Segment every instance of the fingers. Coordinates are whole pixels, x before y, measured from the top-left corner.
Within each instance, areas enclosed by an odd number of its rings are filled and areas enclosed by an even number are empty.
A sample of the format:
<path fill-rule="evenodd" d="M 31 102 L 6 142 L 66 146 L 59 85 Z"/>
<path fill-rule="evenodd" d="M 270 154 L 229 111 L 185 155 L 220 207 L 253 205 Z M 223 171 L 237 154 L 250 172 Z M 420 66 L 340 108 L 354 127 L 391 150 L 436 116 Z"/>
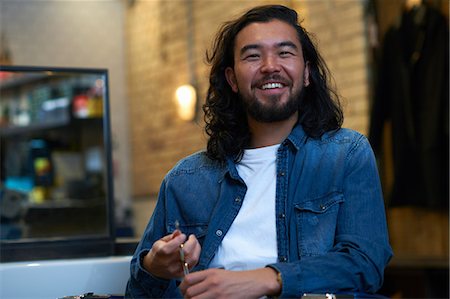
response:
<path fill-rule="evenodd" d="M 154 243 L 153 247 L 157 246 L 156 249 L 158 249 L 162 251 L 162 252 L 166 254 L 170 254 L 178 249 L 182 243 L 183 244 L 186 240 L 187 236 L 179 231 L 175 231 L 175 232 L 169 235 L 167 235 L 162 238 Z"/>
<path fill-rule="evenodd" d="M 205 271 L 202 271 L 198 272 L 192 273 L 185 277 L 179 287 L 181 292 L 185 297 L 186 298 L 192 298 L 192 297 L 200 294 L 206 291 L 204 284 L 200 283 L 206 278 L 205 273 Z"/>
<path fill-rule="evenodd" d="M 165 242 L 168 242 L 176 237 L 177 237 L 183 233 L 181 231 L 177 229 L 178 230 L 176 230 L 172 233 L 165 236 L 160 239 L 161 240 Z"/>
<path fill-rule="evenodd" d="M 171 234 L 167 235 L 155 242 L 149 252 L 144 259 L 143 265 L 148 271 L 158 277 L 169 279 L 182 276 L 183 272 L 181 267 L 179 249 L 180 251 L 180 245 L 186 241 L 187 236 L 179 231 Z"/>
<path fill-rule="evenodd" d="M 188 237 L 178 229 L 172 233 L 163 237 L 154 243 L 148 255 L 144 260 L 144 267 L 151 273 L 159 277 L 168 279 L 178 277 L 182 277 L 184 273 L 180 253 L 181 249 L 184 256 L 184 260 L 188 265 L 189 271 L 197 265 L 201 251 L 201 247 L 197 239 L 193 234 Z"/>
<path fill-rule="evenodd" d="M 185 260 L 188 263 L 189 269 L 192 269 L 198 262 L 201 250 L 201 247 L 195 235 L 190 235 L 187 241 L 183 244 L 183 249 Z"/>
<path fill-rule="evenodd" d="M 217 289 L 221 281 L 220 277 L 216 275 L 224 270 L 212 269 L 209 269 L 192 273 L 185 277 L 179 287 L 181 292 L 185 298 L 218 298 L 218 294 L 217 291 L 221 289 Z"/>

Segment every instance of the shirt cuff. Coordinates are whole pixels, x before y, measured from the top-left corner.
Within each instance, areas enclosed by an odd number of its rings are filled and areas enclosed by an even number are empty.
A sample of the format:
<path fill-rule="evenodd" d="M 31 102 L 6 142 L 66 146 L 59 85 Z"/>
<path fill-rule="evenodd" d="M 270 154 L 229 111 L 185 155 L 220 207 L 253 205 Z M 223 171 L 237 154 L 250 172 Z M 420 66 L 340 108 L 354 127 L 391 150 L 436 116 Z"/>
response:
<path fill-rule="evenodd" d="M 163 296 L 167 289 L 170 283 L 170 280 L 160 278 L 155 276 L 146 270 L 143 265 L 143 257 L 148 253 L 149 249 L 145 249 L 140 251 L 138 255 L 138 265 L 137 270 L 135 274 L 136 280 L 140 282 L 141 286 L 155 297 L 158 298 L 165 297 Z"/>
<path fill-rule="evenodd" d="M 274 264 L 271 264 L 266 266 L 273 269 L 281 275 L 282 280 L 282 284 L 281 293 L 276 297 L 279 298 L 298 298 L 300 293 L 300 291 L 298 288 L 298 281 L 293 277 L 292 276 L 292 270 L 289 264 L 287 263 L 278 263 Z M 288 274 L 291 273 L 291 275 Z"/>

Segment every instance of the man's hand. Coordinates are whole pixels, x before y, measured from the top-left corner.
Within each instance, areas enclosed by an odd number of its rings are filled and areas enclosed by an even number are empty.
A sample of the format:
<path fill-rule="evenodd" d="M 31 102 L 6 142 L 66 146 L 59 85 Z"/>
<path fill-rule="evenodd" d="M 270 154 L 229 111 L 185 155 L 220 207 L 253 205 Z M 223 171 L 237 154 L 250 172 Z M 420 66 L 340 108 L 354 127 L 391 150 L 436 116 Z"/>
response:
<path fill-rule="evenodd" d="M 197 264 L 200 255 L 201 247 L 198 241 L 194 235 L 190 235 L 186 242 L 186 235 L 177 230 L 175 232 L 162 238 L 154 243 L 151 249 L 144 258 L 143 263 L 144 268 L 155 276 L 166 279 L 170 279 L 184 276 L 183 275 L 183 270 L 180 258 L 180 250 L 184 251 L 185 260 L 188 264 L 190 270 Z M 184 245 L 181 250 L 180 245 L 184 243 Z"/>
<path fill-rule="evenodd" d="M 277 276 L 276 271 L 270 268 L 262 268 L 257 270 L 245 271 L 231 271 L 220 269 L 209 269 L 202 271 L 191 273 L 185 277 L 183 281 L 180 285 L 180 289 L 185 298 L 211 298 L 215 299 L 226 298 L 259 298 L 265 295 L 276 295 L 280 293 L 281 288 L 277 280 Z"/>

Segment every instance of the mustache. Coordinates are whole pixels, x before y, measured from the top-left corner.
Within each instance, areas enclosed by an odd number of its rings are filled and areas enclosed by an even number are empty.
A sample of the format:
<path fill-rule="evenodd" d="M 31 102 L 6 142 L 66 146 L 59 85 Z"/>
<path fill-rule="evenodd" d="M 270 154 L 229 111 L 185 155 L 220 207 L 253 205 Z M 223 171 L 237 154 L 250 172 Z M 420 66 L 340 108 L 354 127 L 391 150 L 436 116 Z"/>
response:
<path fill-rule="evenodd" d="M 260 79 L 259 79 L 253 83 L 253 87 L 256 87 L 261 86 L 266 83 L 273 81 L 279 82 L 285 85 L 291 85 L 291 80 L 285 78 L 278 74 L 269 74 L 271 75 L 267 75 Z"/>

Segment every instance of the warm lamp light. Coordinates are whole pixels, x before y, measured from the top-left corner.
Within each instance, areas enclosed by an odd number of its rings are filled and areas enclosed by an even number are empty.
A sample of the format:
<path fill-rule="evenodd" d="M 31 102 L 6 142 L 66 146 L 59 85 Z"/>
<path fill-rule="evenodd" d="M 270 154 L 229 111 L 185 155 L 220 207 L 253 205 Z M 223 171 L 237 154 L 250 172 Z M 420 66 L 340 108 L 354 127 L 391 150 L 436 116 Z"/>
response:
<path fill-rule="evenodd" d="M 178 114 L 181 119 L 186 121 L 193 120 L 195 116 L 196 104 L 197 99 L 196 92 L 195 88 L 191 85 L 183 85 L 178 87 L 175 94 L 176 96 L 177 110 Z"/>

